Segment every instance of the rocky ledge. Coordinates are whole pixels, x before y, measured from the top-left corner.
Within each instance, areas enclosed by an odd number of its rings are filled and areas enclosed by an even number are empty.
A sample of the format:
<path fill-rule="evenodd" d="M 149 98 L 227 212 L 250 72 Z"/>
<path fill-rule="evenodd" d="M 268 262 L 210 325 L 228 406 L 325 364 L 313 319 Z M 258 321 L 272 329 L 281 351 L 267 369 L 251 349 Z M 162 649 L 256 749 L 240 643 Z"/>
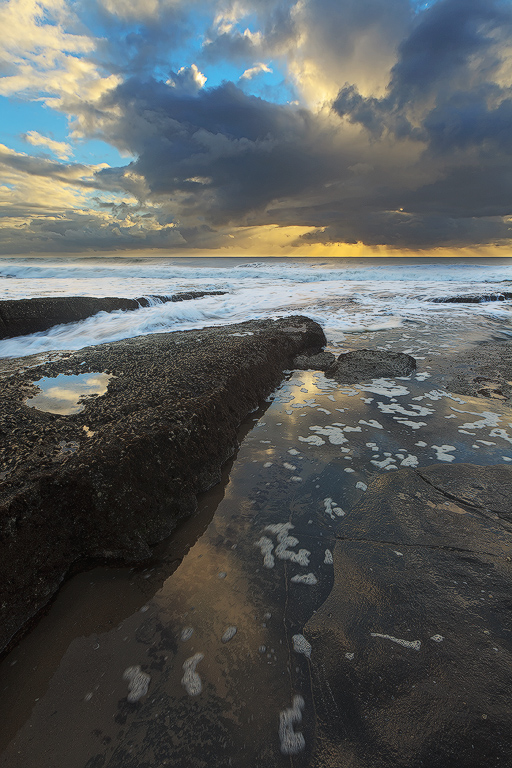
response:
<path fill-rule="evenodd" d="M 375 378 L 403 376 L 409 376 L 416 368 L 416 361 L 414 357 L 404 353 L 367 349 L 343 352 L 336 358 L 334 354 L 324 351 L 311 355 L 298 355 L 293 362 L 293 368 L 301 370 L 318 370 L 325 371 L 327 376 L 339 382 L 348 384 Z"/>
<path fill-rule="evenodd" d="M 136 562 L 149 558 L 152 545 L 169 535 L 179 520 L 195 511 L 197 494 L 219 481 L 221 466 L 237 448 L 237 431 L 241 422 L 282 379 L 282 372 L 299 352 L 317 352 L 326 343 L 322 328 L 308 318 L 297 316 L 274 321 L 253 321 L 226 327 L 148 336 L 91 347 L 27 369 L 25 359 L 5 368 L 0 399 L 0 526 L 2 549 L 0 568 L 0 650 L 49 601 L 72 565 L 92 558 Z M 84 400 L 85 409 L 73 415 L 63 416 L 36 410 L 23 402 L 35 389 L 33 381 L 62 374 L 81 374 L 89 372 L 113 374 L 105 395 Z"/>
<path fill-rule="evenodd" d="M 317 739 L 311 766 L 326 768 L 345 765 L 361 768 L 471 768 L 512 765 L 512 640 L 511 636 L 512 546 L 512 468 L 505 466 L 443 465 L 416 470 L 403 470 L 375 479 L 360 502 L 343 521 L 334 554 L 334 586 L 327 600 L 305 626 L 304 633 L 312 645 L 312 680 L 317 716 Z"/>
<path fill-rule="evenodd" d="M 213 295 L 223 295 L 222 290 L 212 292 L 184 292 L 167 296 L 144 296 L 133 299 L 114 297 L 53 297 L 0 301 L 0 339 L 35 333 L 46 330 L 56 325 L 80 321 L 100 312 L 110 312 L 118 310 L 128 311 L 150 306 L 155 304 L 190 300 Z"/>
<path fill-rule="evenodd" d="M 416 368 L 416 362 L 415 358 L 405 353 L 366 349 L 362 349 L 340 354 L 333 365 L 327 369 L 327 375 L 340 383 L 356 383 L 374 378 L 402 376 L 409 376 Z"/>
<path fill-rule="evenodd" d="M 483 303 L 499 301 L 504 301 L 512 299 L 512 291 L 505 291 L 501 292 L 496 292 L 477 294 L 463 294 L 432 298 L 427 301 L 433 303 Z"/>

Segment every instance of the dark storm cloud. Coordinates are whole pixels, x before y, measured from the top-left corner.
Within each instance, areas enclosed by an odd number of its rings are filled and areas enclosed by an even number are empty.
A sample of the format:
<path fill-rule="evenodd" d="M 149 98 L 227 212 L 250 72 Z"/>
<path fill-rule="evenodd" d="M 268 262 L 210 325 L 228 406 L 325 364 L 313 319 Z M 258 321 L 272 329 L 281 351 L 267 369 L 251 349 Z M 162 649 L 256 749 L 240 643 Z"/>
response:
<path fill-rule="evenodd" d="M 242 223 L 248 214 L 264 210 L 271 201 L 303 192 L 329 180 L 335 172 L 334 164 L 339 167 L 340 157 L 333 158 L 325 148 L 329 137 L 322 134 L 322 128 L 308 111 L 288 106 L 273 104 L 247 94 L 230 82 L 215 89 L 204 89 L 195 96 L 189 96 L 170 86 L 153 80 L 142 83 L 133 79 L 118 88 L 104 105 L 105 109 L 122 107 L 123 119 L 117 125 L 116 141 L 139 158 L 130 166 L 132 171 L 143 176 L 152 195 L 182 194 L 182 209 L 189 217 L 195 211 L 217 223 L 234 222 Z M 109 169 L 98 174 L 99 180 L 117 172 Z"/>
<path fill-rule="evenodd" d="M 427 139 L 440 133 L 444 125 L 457 120 L 457 134 L 473 141 L 481 140 L 484 132 L 493 135 L 493 123 L 498 127 L 507 109 L 501 115 L 493 114 L 496 107 L 489 106 L 489 102 L 508 97 L 511 90 L 498 86 L 493 80 L 502 64 L 501 53 L 503 42 L 510 44 L 512 28 L 512 10 L 510 4 L 494 0 L 441 0 L 419 16 L 418 22 L 400 46 L 398 60 L 392 70 L 388 92 L 384 98 L 363 97 L 353 85 L 347 84 L 340 91 L 332 107 L 339 115 L 363 126 L 377 137 L 386 129 L 401 138 L 407 136 Z M 482 131 L 484 119 L 488 124 L 487 130 Z M 477 115 L 481 121 L 478 127 L 475 122 Z M 467 120 L 466 130 L 461 124 Z"/>
<path fill-rule="evenodd" d="M 399 59 L 392 72 L 391 97 L 400 107 L 408 100 L 428 96 L 434 89 L 436 96 L 442 95 L 444 87 L 439 94 L 439 85 L 446 86 L 449 82 L 453 88 L 471 86 L 474 75 L 470 66 L 471 60 L 489 56 L 485 62 L 486 72 L 480 71 L 479 76 L 488 76 L 499 62 L 499 55 L 494 49 L 496 40 L 495 33 L 505 38 L 510 35 L 511 19 L 510 3 L 499 0 L 440 0 L 423 14 L 420 21 L 399 47 Z"/>
<path fill-rule="evenodd" d="M 190 17 L 191 6 L 198 4 L 193 0 L 186 4 L 154 3 L 154 12 L 150 14 L 148 6 L 143 0 L 134 0 L 123 5 L 114 2 L 101 2 L 97 0 L 88 4 L 88 11 L 91 16 L 93 26 L 98 30 L 98 40 L 94 60 L 108 72 L 117 74 L 130 75 L 136 74 L 140 77 L 158 70 L 166 71 L 172 58 L 169 54 L 177 45 L 181 45 L 194 34 L 194 26 Z M 118 10 L 120 5 L 123 11 Z"/>
<path fill-rule="evenodd" d="M 123 117 L 110 139 L 139 157 L 130 168 L 143 177 L 151 194 L 173 197 L 185 222 L 203 216 L 212 224 L 296 224 L 321 228 L 302 241 L 358 242 L 418 248 L 439 245 L 457 246 L 502 241 L 512 234 L 504 217 L 510 213 L 512 163 L 510 159 L 512 102 L 506 87 L 495 82 L 501 64 L 500 47 L 511 22 L 510 6 L 490 0 L 442 0 L 412 22 L 408 35 L 402 42 L 385 97 L 362 97 L 354 86 L 343 87 L 333 105 L 336 113 L 365 128 L 368 138 L 346 139 L 342 122 L 336 130 L 322 115 L 288 105 L 277 105 L 248 95 L 231 83 L 190 96 L 159 81 L 131 79 L 111 93 L 104 109 L 121 109 Z M 356 24 L 366 24 L 364 13 L 349 3 Z M 394 165 L 384 161 L 393 141 Z M 412 143 L 418 147 L 412 161 L 407 152 Z M 98 181 L 117 172 L 109 170 L 98 173 Z"/>
<path fill-rule="evenodd" d="M 40 251 L 49 251 L 53 253 L 78 253 L 89 250 L 103 250 L 183 247 L 187 245 L 176 228 L 168 227 L 156 231 L 138 230 L 132 226 L 125 225 L 121 222 L 100 221 L 94 213 L 84 213 L 70 210 L 57 216 L 39 217 L 30 221 L 23 227 L 18 227 L 14 240 L 9 229 L 0 229 L 0 253 L 23 254 Z M 25 216 L 32 211 L 24 210 Z"/>
<path fill-rule="evenodd" d="M 246 33 L 246 27 L 242 20 L 242 27 L 234 25 L 228 32 L 221 25 L 220 29 L 212 26 L 207 32 L 200 59 L 202 62 L 209 63 L 229 60 L 233 62 L 245 64 L 254 62 L 262 57 L 271 57 L 284 53 L 289 46 L 296 43 L 300 35 L 300 27 L 294 14 L 295 1 L 289 0 L 265 0 L 252 9 L 256 23 L 257 29 L 252 31 L 257 34 L 250 35 Z"/>

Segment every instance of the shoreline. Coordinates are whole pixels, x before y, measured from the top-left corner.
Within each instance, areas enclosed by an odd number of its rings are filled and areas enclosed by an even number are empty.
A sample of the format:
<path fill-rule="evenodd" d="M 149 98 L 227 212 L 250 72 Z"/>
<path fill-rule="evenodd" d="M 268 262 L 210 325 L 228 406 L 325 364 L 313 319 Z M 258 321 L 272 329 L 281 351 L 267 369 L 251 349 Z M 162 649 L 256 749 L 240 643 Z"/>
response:
<path fill-rule="evenodd" d="M 79 768 L 93 758 L 113 768 L 125 764 L 128 746 L 135 762 L 160 749 L 179 765 L 198 765 L 200 745 L 194 725 L 214 703 L 216 716 L 204 724 L 211 760 L 251 765 L 265 743 L 265 765 L 279 766 L 278 715 L 291 705 L 289 686 L 306 702 L 301 731 L 306 746 L 301 766 L 357 760 L 363 766 L 409 766 L 417 759 L 448 759 L 454 743 L 467 768 L 479 768 L 492 743 L 488 764 L 498 766 L 512 754 L 509 700 L 495 692 L 494 677 L 508 681 L 511 664 L 508 648 L 512 467 L 506 464 L 507 437 L 492 437 L 493 425 L 508 427 L 511 407 L 492 389 L 482 398 L 480 373 L 508 376 L 510 343 L 500 342 L 446 349 L 435 338 L 411 375 L 380 379 L 379 363 L 397 361 L 396 353 L 363 354 L 377 363 L 369 385 L 347 384 L 290 362 L 293 371 L 249 432 L 230 471 L 228 487 L 211 487 L 213 509 L 199 538 L 192 535 L 202 515 L 189 517 L 143 565 L 118 574 L 111 568 L 90 570 L 69 580 L 36 629 L 4 660 L 7 711 L 14 703 L 5 763 L 12 766 L 20 753 L 27 768 L 35 768 L 42 749 L 49 766 Z M 210 345 L 220 332 L 241 351 L 255 348 L 255 328 L 248 325 L 168 335 L 167 343 L 188 339 L 185 356 L 212 362 Z M 282 563 L 275 548 L 275 567 L 262 566 L 261 535 L 272 538 L 281 524 L 294 527 L 289 547 L 297 542 L 299 560 Z M 151 678 L 148 696 L 130 705 L 122 670 L 136 664 Z M 79 372 L 89 349 L 28 370 L 23 358 L 25 384 L 40 371 Z M 198 669 L 204 687 L 199 699 L 186 693 L 180 683 L 184 663 L 195 654 L 204 655 Z M 246 718 L 217 739 L 220 725 L 238 696 Z M 442 392 L 454 378 L 480 398 L 467 403 Z M 218 367 L 201 369 L 198 386 L 216 387 Z M 189 389 L 197 385 L 170 361 L 169 373 Z M 77 733 L 77 746 L 69 750 L 59 735 L 69 729 Z M 162 481 L 158 461 L 147 467 L 154 485 Z M 145 338 L 115 345 L 133 351 L 146 346 Z M 176 547 L 182 531 L 190 547 L 182 560 Z M 455 450 L 455 463 L 438 463 L 444 448 Z M 103 396 L 90 402 L 104 419 Z M 305 658 L 295 646 L 298 637 L 312 656 Z M 124 515 L 123 499 L 116 496 L 114 513 Z M 87 410 L 72 417 L 46 417 L 76 423 Z M 223 639 L 227 625 L 237 631 L 229 643 Z M 416 724 L 420 712 L 423 735 L 418 743 Z M 221 433 L 223 409 L 213 417 Z M 277 333 L 265 338 L 273 350 Z M 100 744 L 91 734 L 98 732 L 106 737 Z M 295 584 L 298 575 L 314 580 Z M 368 745 L 368 727 L 375 736 Z"/>
<path fill-rule="evenodd" d="M 26 370 L 24 358 L 20 359 L 18 373 L 12 360 L 4 377 L 0 408 L 0 433 L 3 442 L 0 490 L 0 518 L 5 546 L 0 572 L 3 595 L 1 649 L 10 648 L 25 624 L 47 604 L 73 565 L 83 560 L 142 562 L 151 555 L 152 546 L 169 535 L 179 520 L 195 511 L 197 494 L 217 483 L 223 463 L 235 452 L 237 431 L 244 418 L 273 390 L 297 353 L 319 350 L 326 342 L 322 329 L 310 319 L 297 316 L 276 321 L 252 321 L 232 326 L 141 337 L 88 348 Z M 87 399 L 83 411 L 67 416 L 39 411 L 24 405 L 24 399 L 34 392 L 33 380 L 40 377 L 103 371 L 113 375 L 105 396 Z"/>
<path fill-rule="evenodd" d="M 48 297 L 12 300 L 0 300 L 0 340 L 45 331 L 55 326 L 84 320 L 100 312 L 133 311 L 158 304 L 192 300 L 208 296 L 224 295 L 224 291 L 190 291 L 173 294 L 140 296 L 134 299 L 118 297 L 91 297 L 81 296 L 59 297 Z"/>
<path fill-rule="evenodd" d="M 108 523 L 117 538 L 117 548 L 107 546 L 98 533 L 86 552 L 76 551 L 73 559 L 61 554 L 68 564 L 39 586 L 37 597 L 26 604 L 22 619 L 9 616 L 11 604 L 17 602 L 18 588 L 13 563 L 19 558 L 15 545 L 0 572 L 3 580 L 4 626 L 8 628 L 0 638 L 0 657 L 10 651 L 53 597 L 69 574 L 83 571 L 83 564 L 122 564 L 145 561 L 151 557 L 153 546 L 170 535 L 176 523 L 194 512 L 196 494 L 208 489 L 217 481 L 221 467 L 236 450 L 234 433 L 253 408 L 259 404 L 282 379 L 282 372 L 297 355 L 307 356 L 325 346 L 325 338 L 319 326 L 308 318 L 298 317 L 275 321 L 251 321 L 242 324 L 138 337 L 87 348 L 69 353 L 57 352 L 0 360 L 0 377 L 6 384 L 0 402 L 0 517 L 3 534 L 10 535 L 8 520 L 31 515 L 30 511 L 49 504 L 52 497 L 59 497 L 59 508 L 63 510 L 70 504 L 83 505 L 79 483 L 72 482 L 71 503 L 66 497 L 69 481 L 68 470 L 83 473 L 90 461 L 98 473 L 102 461 L 110 461 L 110 483 L 116 474 L 109 451 L 95 445 L 103 439 L 103 429 L 113 429 L 110 401 L 115 392 L 114 410 L 123 410 L 116 372 L 119 362 L 124 367 L 132 350 L 152 368 L 148 377 L 157 377 L 164 367 L 151 359 L 162 349 L 179 355 L 179 362 L 173 362 L 171 379 L 165 374 L 165 386 L 184 388 L 185 400 L 190 396 L 189 368 L 192 361 L 188 354 L 193 348 L 194 376 L 211 363 L 208 351 L 196 345 L 204 340 L 215 345 L 216 337 L 224 347 L 229 336 L 235 342 L 241 357 L 252 356 L 253 334 L 276 327 L 289 340 L 290 334 L 285 328 L 298 320 L 307 331 L 307 338 L 279 361 L 272 353 L 272 372 L 256 385 L 253 373 L 244 372 L 237 396 L 247 401 L 229 427 L 231 437 L 217 448 L 213 467 L 197 471 L 191 482 L 184 482 L 188 471 L 182 459 L 177 459 L 180 440 L 189 440 L 186 426 L 173 447 L 173 459 L 181 468 L 181 481 L 187 488 L 187 498 L 177 506 L 172 522 L 153 509 L 149 526 L 140 537 L 133 516 L 141 513 L 140 505 L 131 515 L 128 533 L 117 523 Z M 439 377 L 444 387 L 456 393 L 507 403 L 512 400 L 512 341 L 480 342 L 461 352 L 426 358 L 423 362 Z M 61 416 L 24 407 L 23 401 L 35 393 L 34 379 L 102 370 L 115 374 L 106 396 L 87 399 L 85 410 L 78 414 Z M 121 443 L 129 436 L 133 448 L 140 427 L 146 427 L 138 405 L 134 410 L 137 426 L 122 434 L 123 426 L 113 432 Z M 109 491 L 110 502 L 102 502 L 94 514 L 100 514 L 99 531 L 113 515 L 119 500 Z M 179 421 L 194 420 L 198 401 L 193 398 L 186 404 L 186 412 L 166 423 L 163 429 L 173 431 Z M 227 418 L 224 406 L 216 419 L 208 420 L 208 429 L 219 435 Z M 126 486 L 121 492 L 125 496 L 133 481 L 126 475 L 123 481 L 116 479 L 115 487 Z M 97 424 L 101 426 L 98 437 L 87 437 L 82 430 L 95 431 Z M 264 340 L 267 355 L 276 341 L 276 337 Z M 211 371 L 201 383 L 205 396 Z M 30 592 L 31 575 L 20 590 Z M 159 397 L 153 397 L 149 407 L 158 409 Z M 46 548 L 53 549 L 51 535 L 47 532 Z M 229 387 L 223 393 L 229 399 L 235 395 Z M 48 491 L 49 484 L 59 486 L 59 491 Z M 220 363 L 217 350 L 213 352 L 216 365 Z M 139 485 L 147 491 L 146 482 L 139 478 Z M 118 445 L 116 455 L 124 454 Z M 192 450 L 201 452 L 196 443 Z M 57 542 L 61 533 L 54 531 Z M 127 366 L 133 376 L 133 365 Z"/>

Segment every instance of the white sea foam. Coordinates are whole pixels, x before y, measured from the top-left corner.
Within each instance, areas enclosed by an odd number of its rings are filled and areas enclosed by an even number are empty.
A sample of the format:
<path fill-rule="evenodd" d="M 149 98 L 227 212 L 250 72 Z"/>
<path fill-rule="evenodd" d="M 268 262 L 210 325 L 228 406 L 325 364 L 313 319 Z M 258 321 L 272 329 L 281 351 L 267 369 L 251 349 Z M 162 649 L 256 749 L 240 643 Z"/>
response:
<path fill-rule="evenodd" d="M 291 578 L 291 582 L 296 583 L 300 583 L 308 585 L 315 585 L 319 582 L 316 576 L 312 573 L 301 575 L 296 575 Z"/>
<path fill-rule="evenodd" d="M 498 429 L 494 428 L 496 429 L 491 430 L 489 434 L 493 437 L 499 437 L 508 442 L 512 444 L 512 436 L 510 436 L 506 430 L 502 429 Z"/>
<path fill-rule="evenodd" d="M 255 544 L 259 547 L 264 558 L 264 566 L 267 568 L 273 568 L 275 563 L 275 559 L 272 553 L 274 546 L 273 542 L 266 536 L 262 536 Z"/>
<path fill-rule="evenodd" d="M 225 631 L 223 634 L 221 639 L 222 643 L 226 643 L 230 641 L 235 635 L 237 632 L 237 627 L 235 626 L 229 626 Z"/>
<path fill-rule="evenodd" d="M 489 304 L 433 304 L 428 300 L 451 293 L 487 293 L 500 290 L 500 281 L 512 279 L 512 266 L 504 260 L 479 264 L 465 261 L 430 260 L 427 264 L 416 260 L 365 259 L 350 260 L 270 259 L 251 264 L 242 258 L 174 259 L 167 257 L 141 259 L 116 257 L 49 258 L 4 258 L 0 260 L 1 298 L 14 299 L 42 296 L 118 296 L 131 297 L 172 294 L 185 291 L 226 291 L 223 296 L 208 296 L 195 300 L 165 304 L 154 301 L 152 306 L 130 312 L 102 313 L 81 322 L 53 328 L 46 332 L 0 342 L 0 356 L 18 356 L 55 349 L 78 349 L 84 346 L 151 333 L 227 324 L 250 319 L 268 318 L 303 313 L 322 324 L 329 339 L 343 341 L 345 334 L 397 328 L 406 320 L 418 323 L 442 322 L 447 318 L 463 327 L 474 317 L 498 327 L 509 328 L 511 316 L 507 302 L 501 302 L 499 307 Z"/>
<path fill-rule="evenodd" d="M 374 637 L 381 638 L 389 640 L 405 648 L 409 648 L 418 651 L 421 649 L 421 641 L 419 640 L 410 641 L 403 639 L 397 638 L 386 634 L 374 633 L 372 631 L 371 636 Z"/>
<path fill-rule="evenodd" d="M 454 461 L 454 456 L 450 453 L 456 450 L 456 446 L 446 445 L 439 446 L 435 445 L 432 445 L 432 449 L 436 452 L 436 457 L 438 461 L 450 462 Z"/>
<path fill-rule="evenodd" d="M 326 443 L 325 442 L 322 438 L 317 435 L 310 435 L 312 436 L 305 437 L 299 436 L 298 439 L 299 441 L 307 443 L 311 445 L 318 446 L 324 445 Z"/>
<path fill-rule="evenodd" d="M 312 646 L 302 634 L 296 634 L 292 636 L 293 647 L 295 652 L 302 654 L 309 658 L 311 657 Z"/>
<path fill-rule="evenodd" d="M 302 720 L 302 711 L 305 706 L 303 696 L 295 695 L 292 702 L 292 707 L 285 710 L 280 713 L 279 732 L 279 736 L 282 754 L 289 755 L 293 755 L 302 752 L 305 748 L 305 740 L 302 732 L 294 732 L 294 726 L 300 724 Z"/>
<path fill-rule="evenodd" d="M 388 414 L 399 414 L 416 417 L 430 415 L 434 413 L 434 409 L 413 405 L 409 407 L 409 410 L 403 406 L 397 403 L 388 403 L 378 402 L 377 406 L 381 412 Z"/>
<path fill-rule="evenodd" d="M 338 445 L 348 442 L 346 437 L 344 436 L 343 431 L 340 427 L 334 426 L 329 426 L 323 427 L 316 425 L 314 426 L 310 426 L 309 429 L 314 432 L 317 436 L 319 435 L 326 436 L 331 444 Z M 301 439 L 299 436 L 299 440 Z"/>
<path fill-rule="evenodd" d="M 305 549 L 300 549 L 296 553 L 289 548 L 295 547 L 299 542 L 297 538 L 289 535 L 289 531 L 294 527 L 292 523 L 280 523 L 276 524 L 267 525 L 264 530 L 276 535 L 278 544 L 275 550 L 275 555 L 278 559 L 291 561 L 306 567 L 309 563 L 309 559 L 311 552 Z M 272 543 L 267 537 L 262 537 L 258 543 L 261 547 L 260 541 L 264 540 L 262 551 L 264 546 L 267 553 L 269 550 L 269 542 Z M 271 554 L 272 562 L 274 559 Z"/>
<path fill-rule="evenodd" d="M 332 519 L 336 519 L 336 516 L 341 517 L 345 515 L 345 513 L 341 507 L 329 497 L 326 497 L 323 502 L 325 511 L 328 516 Z"/>
<path fill-rule="evenodd" d="M 364 420 L 363 419 L 359 420 L 359 424 L 361 424 L 369 426 L 373 428 L 380 429 L 384 429 L 383 425 L 382 425 L 377 421 L 373 419 L 368 420 Z"/>
<path fill-rule="evenodd" d="M 123 677 L 128 683 L 129 692 L 127 696 L 128 702 L 133 703 L 138 701 L 147 694 L 151 678 L 150 675 L 142 671 L 140 666 L 138 665 L 127 668 L 123 673 Z"/>
<path fill-rule="evenodd" d="M 195 696 L 200 694 L 202 690 L 202 682 L 200 677 L 196 670 L 197 665 L 204 657 L 204 653 L 197 653 L 186 660 L 183 664 L 183 668 L 184 674 L 181 682 L 190 696 Z"/>

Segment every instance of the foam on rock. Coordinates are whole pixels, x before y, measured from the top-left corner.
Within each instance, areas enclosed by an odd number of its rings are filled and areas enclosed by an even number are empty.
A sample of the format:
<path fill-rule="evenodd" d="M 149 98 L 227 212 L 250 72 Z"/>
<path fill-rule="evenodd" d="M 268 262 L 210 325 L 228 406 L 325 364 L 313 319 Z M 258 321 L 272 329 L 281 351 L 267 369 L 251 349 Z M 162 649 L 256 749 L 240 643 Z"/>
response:
<path fill-rule="evenodd" d="M 279 736 L 281 748 L 281 753 L 285 755 L 293 755 L 302 752 L 305 748 L 305 740 L 302 732 L 294 732 L 294 726 L 301 723 L 302 719 L 302 711 L 306 705 L 302 696 L 295 695 L 292 702 L 292 707 L 285 710 L 280 713 L 279 731 Z"/>
<path fill-rule="evenodd" d="M 198 652 L 184 662 L 183 665 L 184 674 L 181 682 L 190 696 L 195 696 L 200 694 L 202 690 L 202 682 L 200 677 L 196 670 L 197 665 L 204 657 L 203 653 Z"/>
<path fill-rule="evenodd" d="M 129 692 L 127 696 L 128 703 L 137 703 L 141 698 L 147 694 L 151 678 L 150 675 L 142 671 L 140 665 L 135 665 L 137 666 L 128 667 L 123 674 L 123 679 L 128 681 L 128 686 Z"/>

